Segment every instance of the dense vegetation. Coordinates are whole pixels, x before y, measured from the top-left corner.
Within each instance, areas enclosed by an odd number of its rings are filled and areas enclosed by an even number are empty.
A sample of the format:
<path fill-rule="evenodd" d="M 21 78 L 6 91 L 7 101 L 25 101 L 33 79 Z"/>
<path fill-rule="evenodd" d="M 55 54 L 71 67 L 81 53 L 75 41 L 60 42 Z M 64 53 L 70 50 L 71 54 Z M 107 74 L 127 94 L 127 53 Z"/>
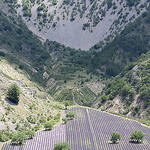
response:
<path fill-rule="evenodd" d="M 33 76 L 31 76 L 40 80 L 38 81 L 41 81 L 40 76 L 42 75 L 43 71 L 43 67 L 46 62 L 47 58 L 51 59 L 50 58 L 49 54 L 43 46 L 41 42 L 38 40 L 37 36 L 33 35 L 31 31 L 29 31 L 20 18 L 13 17 L 11 16 L 7 16 L 0 11 L 0 33 L 1 31 L 0 38 L 0 48 L 2 49 L 6 49 L 7 51 L 7 53 L 1 52 L 1 54 L 11 61 L 14 62 L 16 62 L 20 68 L 23 68 L 27 70 L 28 72 L 33 73 Z"/>
<path fill-rule="evenodd" d="M 123 113 L 123 114 L 127 114 L 128 112 L 132 112 L 131 115 L 134 116 L 140 116 L 140 112 L 144 109 L 146 109 L 145 116 L 147 119 L 147 124 L 149 124 L 149 119 L 150 111 L 149 106 L 150 108 L 150 90 L 149 79 L 150 75 L 149 71 L 150 61 L 150 52 L 147 53 L 142 55 L 138 61 L 130 64 L 123 69 L 123 70 L 113 81 L 108 83 L 104 91 L 104 95 L 102 96 L 101 97 L 101 101 L 100 106 L 109 100 L 112 101 L 115 97 L 119 95 L 121 100 L 125 105 L 125 110 Z M 135 99 L 137 102 L 137 104 L 133 106 L 132 102 L 134 101 Z"/>
<path fill-rule="evenodd" d="M 135 61 L 138 60 L 139 56 L 143 53 L 145 53 L 149 50 L 150 46 L 149 41 L 150 34 L 149 29 L 150 11 L 142 14 L 142 16 L 138 18 L 135 22 L 131 23 L 122 31 L 120 35 L 116 36 L 116 38 L 110 43 L 106 45 L 107 46 L 103 48 L 102 51 L 93 53 L 95 54 L 91 61 L 92 63 L 92 67 L 100 70 L 108 75 L 112 76 L 116 76 L 124 67 L 125 65 Z M 92 48 L 91 50 L 95 50 L 99 49 L 98 43 L 97 45 Z"/>

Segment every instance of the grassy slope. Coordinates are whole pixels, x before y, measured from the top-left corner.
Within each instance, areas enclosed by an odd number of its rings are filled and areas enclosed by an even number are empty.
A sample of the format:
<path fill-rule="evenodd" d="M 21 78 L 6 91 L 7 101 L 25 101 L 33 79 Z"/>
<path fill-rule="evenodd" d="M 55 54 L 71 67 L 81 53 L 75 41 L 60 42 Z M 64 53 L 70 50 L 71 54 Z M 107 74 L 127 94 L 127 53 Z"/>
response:
<path fill-rule="evenodd" d="M 39 123 L 42 125 L 43 122 L 45 122 L 45 121 L 41 121 L 42 119 L 44 120 L 50 115 L 54 117 L 55 116 L 60 113 L 60 110 L 64 108 L 64 105 L 54 101 L 54 99 L 48 94 L 44 92 L 43 88 L 35 83 L 34 83 L 27 78 L 27 73 L 26 73 L 18 68 L 17 68 L 15 64 L 14 65 L 10 64 L 5 59 L 1 59 L 0 64 L 0 73 L 3 72 L 3 74 L 0 74 L 1 83 L 1 89 L 0 87 L 1 95 L 1 111 L 0 115 L 1 121 L 4 125 L 5 127 L 9 126 L 12 131 L 16 127 L 16 123 L 19 123 L 21 127 L 25 128 L 23 127 L 29 128 L 33 127 Z M 20 100 L 18 105 L 15 105 L 9 102 L 6 98 L 6 92 L 9 85 L 15 82 L 16 83 L 17 83 L 21 90 Z M 31 115 L 33 117 L 31 117 L 35 122 L 36 123 L 32 123 L 26 119 Z"/>
<path fill-rule="evenodd" d="M 0 47 L 3 52 L 10 61 L 15 62 L 21 67 L 22 67 L 27 70 L 30 74 L 34 74 L 31 77 L 38 79 L 40 82 L 41 80 L 43 71 L 43 67 L 48 57 L 50 58 L 48 53 L 36 36 L 32 34 L 32 32 L 27 29 L 27 28 L 20 19 L 15 16 L 7 15 L 0 11 L 0 33 L 1 31 L 0 38 Z"/>

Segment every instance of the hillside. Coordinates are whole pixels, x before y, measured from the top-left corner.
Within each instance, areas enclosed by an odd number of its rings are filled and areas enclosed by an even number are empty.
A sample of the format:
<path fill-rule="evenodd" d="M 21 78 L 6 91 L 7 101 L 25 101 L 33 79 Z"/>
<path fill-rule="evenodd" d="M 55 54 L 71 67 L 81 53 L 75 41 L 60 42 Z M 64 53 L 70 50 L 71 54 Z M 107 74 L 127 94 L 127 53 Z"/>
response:
<path fill-rule="evenodd" d="M 92 65 L 92 67 L 96 69 L 101 73 L 107 74 L 107 75 L 111 76 L 115 76 L 119 74 L 124 67 L 132 62 L 134 62 L 138 60 L 141 55 L 142 54 L 148 52 L 150 48 L 150 22 L 149 23 L 150 17 L 150 11 L 144 13 L 139 17 L 132 23 L 128 24 L 125 28 L 113 41 L 109 43 L 99 52 L 94 52 L 102 48 L 101 47 L 101 43 L 97 44 L 90 50 L 93 51 L 94 55 L 91 59 Z"/>
<path fill-rule="evenodd" d="M 64 109 L 64 105 L 65 104 L 56 102 L 49 94 L 45 92 L 43 88 L 39 85 L 29 80 L 29 77 L 27 73 L 19 69 L 17 65 L 15 64 L 10 64 L 9 62 L 2 58 L 0 58 L 0 130 L 3 131 L 4 135 L 11 136 L 11 132 L 17 132 L 15 131 L 34 129 L 35 131 L 40 129 L 43 128 L 43 123 L 47 121 L 48 120 L 54 119 L 56 123 L 60 121 L 61 115 L 61 110 Z M 12 83 L 16 83 L 18 85 L 21 90 L 19 104 L 15 104 L 11 102 L 7 99 L 7 95 L 6 95 L 8 88 Z M 1 132 L 0 135 L 0 142 L 3 141 L 8 140 L 6 137 L 1 135 Z"/>
<path fill-rule="evenodd" d="M 4 57 L 13 63 L 14 62 L 18 64 L 19 68 L 27 71 L 31 78 L 33 80 L 41 84 L 45 89 L 48 93 L 52 95 L 54 99 L 61 102 L 66 101 L 70 101 L 70 103 L 76 103 L 82 105 L 91 106 L 92 102 L 94 104 L 106 83 L 106 77 L 108 78 L 118 75 L 123 69 L 126 65 L 139 59 L 139 58 L 142 53 L 146 53 L 149 49 L 149 34 L 150 28 L 149 24 L 150 12 L 147 4 L 147 12 L 145 12 L 132 23 L 128 24 L 125 28 L 113 41 L 108 43 L 103 49 L 101 43 L 96 45 L 90 49 L 92 50 L 87 52 L 70 48 L 56 42 L 53 42 L 48 40 L 44 43 L 40 42 L 37 36 L 32 33 L 23 22 L 21 18 L 15 14 L 15 7 L 20 8 L 15 1 L 7 1 L 1 5 L 0 22 L 0 26 L 1 32 L 0 37 L 0 55 Z M 138 1 L 134 1 L 131 4 L 128 0 L 127 8 L 129 6 L 131 10 L 134 6 L 138 7 Z M 25 17 L 31 20 L 30 15 Z M 71 7 L 69 3 L 68 6 Z M 57 7 L 53 5 L 52 7 Z M 102 48 L 101 52 L 99 50 Z"/>
<path fill-rule="evenodd" d="M 125 67 L 125 69 L 117 76 L 116 76 L 114 80 L 107 85 L 103 92 L 104 96 L 101 96 L 99 106 L 101 109 L 106 110 L 112 112 L 119 113 L 136 118 L 143 119 L 147 119 L 148 123 L 150 119 L 150 97 L 149 93 L 150 93 L 149 79 L 150 53 L 149 51 L 148 53 L 144 54 L 143 53 L 141 57 L 137 62 L 133 63 L 132 63 Z"/>
<path fill-rule="evenodd" d="M 60 101 L 65 100 L 74 100 L 74 89 L 76 87 L 75 92 L 78 97 L 77 100 L 79 104 L 84 104 L 84 102 L 88 104 L 92 102 L 96 99 L 96 95 L 100 92 L 96 93 L 91 91 L 86 85 L 93 81 L 93 84 L 98 81 L 100 85 L 104 86 L 104 83 L 101 82 L 101 76 L 93 75 L 93 71 L 90 67 L 90 62 L 86 58 L 90 57 L 89 53 L 82 51 L 78 50 L 78 51 L 57 43 L 53 42 L 46 41 L 43 46 L 37 36 L 33 35 L 31 31 L 23 24 L 22 20 L 13 14 L 7 13 L 7 15 L 5 14 L 8 9 L 5 4 L 4 7 L 5 9 L 1 12 L 0 17 L 0 25 L 1 29 L 0 40 L 0 55 L 4 57 L 11 62 L 18 64 L 19 68 L 27 71 L 30 76 L 31 80 L 37 82 L 47 89 L 47 91 L 51 93 L 56 99 Z M 54 88 L 58 88 L 59 86 L 62 92 L 58 92 L 56 97 Z M 85 97 L 79 92 L 81 91 L 85 96 L 88 90 L 89 96 Z M 67 96 L 63 97 L 60 95 L 67 94 Z M 85 57 L 85 59 L 82 58 Z"/>
<path fill-rule="evenodd" d="M 5 0 L 3 1 L 16 10 L 18 15 L 22 15 L 21 16 L 28 27 L 32 32 L 40 37 L 43 42 L 47 39 L 51 41 L 55 41 L 65 45 L 77 49 L 81 48 L 79 49 L 88 50 L 95 44 L 101 41 L 106 42 L 110 37 L 110 40 L 114 38 L 116 34 L 120 33 L 124 28 L 126 24 L 130 22 L 135 20 L 142 12 L 146 11 L 149 6 L 149 0 L 114 0 L 113 2 L 110 0 L 74 0 L 76 1 L 70 0 L 61 0 L 63 1 L 55 0 L 48 0 L 44 1 L 40 0 L 15 0 L 13 1 Z"/>

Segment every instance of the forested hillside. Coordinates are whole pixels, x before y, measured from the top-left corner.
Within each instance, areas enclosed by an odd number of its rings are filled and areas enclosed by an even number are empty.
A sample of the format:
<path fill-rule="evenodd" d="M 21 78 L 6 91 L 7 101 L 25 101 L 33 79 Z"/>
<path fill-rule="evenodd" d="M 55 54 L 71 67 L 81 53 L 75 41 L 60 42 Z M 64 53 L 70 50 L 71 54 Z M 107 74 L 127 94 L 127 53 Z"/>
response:
<path fill-rule="evenodd" d="M 126 65 L 139 59 L 139 56 L 143 53 L 145 53 L 149 51 L 150 47 L 150 11 L 143 13 L 136 21 L 127 25 L 125 29 L 121 32 L 121 34 L 116 37 L 112 42 L 108 44 L 99 52 L 95 52 L 95 54 L 91 61 L 93 66 L 94 67 L 102 72 L 106 73 L 107 75 L 114 76 L 118 74 L 124 67 Z M 99 49 L 100 44 L 96 44 L 91 50 L 93 51 Z"/>
<path fill-rule="evenodd" d="M 109 82 L 103 92 L 103 96 L 101 96 L 99 106 L 102 109 L 107 110 L 113 112 L 120 113 L 125 115 L 132 116 L 137 118 L 144 119 L 142 118 L 149 120 L 150 114 L 150 90 L 149 81 L 150 71 L 149 73 L 150 65 L 150 52 L 145 53 L 147 54 L 142 54 L 142 55 L 138 61 L 134 63 L 132 63 L 125 67 L 123 71 L 117 76 L 115 78 L 112 82 Z"/>

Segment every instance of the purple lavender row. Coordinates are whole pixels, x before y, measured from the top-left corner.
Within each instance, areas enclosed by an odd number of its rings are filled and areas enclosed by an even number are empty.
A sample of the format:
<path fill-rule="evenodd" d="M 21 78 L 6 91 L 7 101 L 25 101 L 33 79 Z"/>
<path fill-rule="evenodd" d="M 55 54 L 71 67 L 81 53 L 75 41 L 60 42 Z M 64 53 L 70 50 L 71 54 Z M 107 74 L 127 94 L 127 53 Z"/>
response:
<path fill-rule="evenodd" d="M 4 147 L 3 145 L 2 150 L 51 150 L 53 149 L 55 144 L 59 142 L 65 142 L 65 137 L 66 139 L 65 135 L 66 131 L 65 129 L 65 125 L 58 125 L 60 126 L 55 126 L 52 131 L 41 131 L 36 133 L 34 139 L 30 140 L 27 140 L 26 144 L 22 146 L 15 146 L 11 145 L 8 143 L 4 144 Z"/>
<path fill-rule="evenodd" d="M 95 150 L 95 148 L 92 135 L 91 136 L 90 126 L 89 128 L 88 118 L 86 112 L 86 110 L 84 109 L 78 108 L 74 108 L 65 112 L 71 111 L 75 113 L 75 117 L 74 120 L 69 121 L 67 125 L 66 126 L 66 131 L 67 141 L 71 148 L 71 150 Z"/>
<path fill-rule="evenodd" d="M 150 129 L 141 125 L 140 123 L 117 116 L 102 112 L 90 109 L 89 108 L 89 112 L 92 124 L 94 131 L 95 136 L 97 141 L 97 144 L 99 149 L 108 150 L 120 150 L 124 149 L 129 150 L 149 150 L 150 148 L 150 134 Z M 133 130 L 141 130 L 145 133 L 146 133 L 143 144 L 137 144 L 129 143 L 129 138 Z M 110 138 L 111 133 L 115 131 L 115 132 L 119 132 L 122 136 L 122 139 L 120 143 L 118 144 L 109 144 L 108 142 Z"/>

